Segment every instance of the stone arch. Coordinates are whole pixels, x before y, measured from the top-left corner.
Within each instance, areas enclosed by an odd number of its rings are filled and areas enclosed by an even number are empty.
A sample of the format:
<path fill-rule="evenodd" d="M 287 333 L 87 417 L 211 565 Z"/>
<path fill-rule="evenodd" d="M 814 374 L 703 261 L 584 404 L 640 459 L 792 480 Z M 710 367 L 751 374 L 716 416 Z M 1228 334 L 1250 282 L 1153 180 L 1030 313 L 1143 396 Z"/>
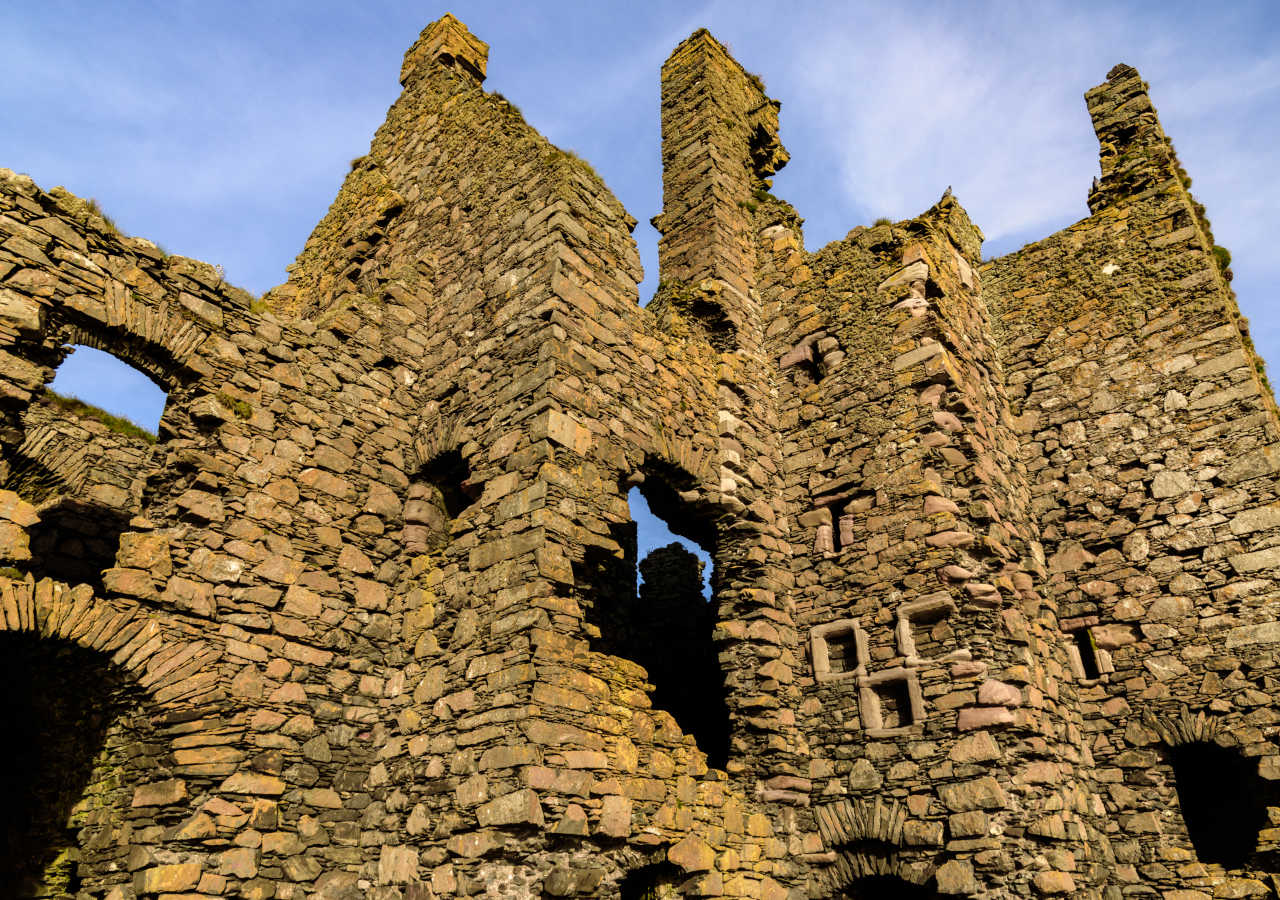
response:
<path fill-rule="evenodd" d="M 403 551 L 410 554 L 439 551 L 449 543 L 452 522 L 479 498 L 482 486 L 473 480 L 472 452 L 470 431 L 457 420 L 445 422 L 433 417 L 419 423 L 415 437 L 404 506 Z"/>
<path fill-rule="evenodd" d="M 1243 869 L 1256 859 L 1259 836 L 1269 823 L 1269 809 L 1280 807 L 1280 789 L 1259 774 L 1259 757 L 1244 756 L 1233 735 L 1219 719 L 1207 717 L 1203 711 L 1194 714 L 1185 705 L 1178 711 L 1144 711 L 1141 722 L 1159 738 L 1172 778 L 1187 837 L 1201 863 L 1221 864 L 1225 869 Z"/>
<path fill-rule="evenodd" d="M 209 643 L 189 639 L 161 623 L 136 604 L 98 598 L 87 586 L 0 577 L 0 666 L 10 693 L 6 735 L 0 746 L 7 800 L 0 816 L 0 874 L 10 886 L 19 883 L 57 895 L 76 894 L 79 889 L 102 892 L 130 878 L 117 832 L 148 806 L 173 805 L 187 795 L 164 777 L 169 756 L 159 726 L 166 721 L 189 721 L 213 713 L 225 699 L 211 665 L 220 654 Z M 147 783 L 160 783 L 159 799 L 149 800 Z"/>
<path fill-rule="evenodd" d="M 189 320 L 185 320 L 141 303 L 131 293 L 128 300 L 123 303 L 119 323 L 104 326 L 72 310 L 63 310 L 61 328 L 50 329 L 52 334 L 63 345 L 81 345 L 104 351 L 146 375 L 167 393 L 180 389 L 203 374 L 204 367 L 199 364 L 197 352 L 209 335 L 207 331 Z"/>
<path fill-rule="evenodd" d="M 463 448 L 474 439 L 471 430 L 456 418 L 444 418 L 437 414 L 424 413 L 414 430 L 413 452 L 415 457 L 410 468 L 419 469 L 427 465 L 433 460 L 449 452 L 463 452 Z"/>
<path fill-rule="evenodd" d="M 62 361 L 67 344 L 81 344 L 108 352 L 145 374 L 171 396 L 214 372 L 211 332 L 223 326 L 225 310 L 248 306 L 249 295 L 222 282 L 220 271 L 202 262 L 165 254 L 148 241 L 120 236 L 97 212 L 94 205 L 59 189 L 43 192 L 29 178 L 3 170 L 0 175 L 6 189 L 26 198 L 24 205 L 45 210 L 47 247 L 19 256 L 20 273 L 8 279 L 0 298 L 0 349 L 9 359 L 0 378 L 5 387 L 0 410 L 0 450 L 7 451 L 22 441 L 21 416 L 32 395 L 52 378 L 53 369 Z M 49 255 L 59 259 L 58 266 L 49 262 Z"/>
<path fill-rule="evenodd" d="M 657 850 L 625 845 L 603 850 L 592 861 L 596 867 L 591 888 L 601 896 L 615 897 L 621 900 L 663 900 L 681 897 L 680 887 L 691 875 L 668 859 L 669 846 Z M 586 887 L 584 873 L 579 872 L 576 887 L 580 890 Z"/>
<path fill-rule="evenodd" d="M 904 855 L 903 849 L 905 845 L 904 832 L 909 812 L 900 803 L 877 798 L 846 798 L 814 807 L 814 818 L 824 845 L 833 851 L 833 863 L 816 877 L 816 896 L 876 899 L 882 897 L 927 898 L 937 896 L 933 881 L 937 866 L 934 860 Z"/>
<path fill-rule="evenodd" d="M 822 884 L 815 895 L 852 900 L 887 900 L 891 898 L 906 900 L 926 900 L 941 896 L 936 887 L 935 874 L 937 867 L 932 860 L 907 860 L 898 849 L 879 844 L 855 844 L 836 851 L 834 862 L 818 877 Z"/>

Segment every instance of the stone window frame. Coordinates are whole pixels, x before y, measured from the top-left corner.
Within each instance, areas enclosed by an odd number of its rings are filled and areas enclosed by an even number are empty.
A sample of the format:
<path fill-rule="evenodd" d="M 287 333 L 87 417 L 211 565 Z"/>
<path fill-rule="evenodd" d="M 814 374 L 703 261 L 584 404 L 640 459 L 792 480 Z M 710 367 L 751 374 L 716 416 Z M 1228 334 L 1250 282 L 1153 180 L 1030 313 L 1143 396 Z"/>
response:
<path fill-rule="evenodd" d="M 895 634 L 899 652 L 904 661 L 904 666 L 917 667 L 972 659 L 972 654 L 968 648 L 960 648 L 935 657 L 924 659 L 918 656 L 912 631 L 912 624 L 924 614 L 945 610 L 947 616 L 958 613 L 958 606 L 950 595 L 928 597 L 904 603 L 898 607 Z"/>
<path fill-rule="evenodd" d="M 1071 671 L 1081 685 L 1095 685 L 1109 680 L 1108 676 L 1116 672 L 1110 652 L 1098 647 L 1092 633 L 1092 627 L 1101 623 L 1098 615 L 1089 615 L 1059 620 L 1059 626 L 1068 639 L 1065 643 Z M 1099 674 L 1097 677 L 1089 677 L 1086 672 L 1081 654 L 1073 635 L 1088 630 Z"/>
<path fill-rule="evenodd" d="M 869 637 L 858 621 L 853 619 L 846 619 L 815 626 L 810 630 L 810 650 L 815 679 L 820 683 L 836 682 L 866 675 L 866 668 L 869 657 Z M 857 664 L 853 669 L 842 672 L 832 672 L 830 668 L 828 641 L 832 636 L 852 634 Z"/>
<path fill-rule="evenodd" d="M 925 718 L 923 693 L 915 670 L 904 667 L 897 667 L 869 675 L 859 676 L 859 710 L 863 728 L 868 737 L 890 737 L 922 733 Z M 895 682 L 905 682 L 907 689 L 908 710 L 911 720 L 908 724 L 895 727 L 885 727 L 879 698 L 875 687 Z"/>

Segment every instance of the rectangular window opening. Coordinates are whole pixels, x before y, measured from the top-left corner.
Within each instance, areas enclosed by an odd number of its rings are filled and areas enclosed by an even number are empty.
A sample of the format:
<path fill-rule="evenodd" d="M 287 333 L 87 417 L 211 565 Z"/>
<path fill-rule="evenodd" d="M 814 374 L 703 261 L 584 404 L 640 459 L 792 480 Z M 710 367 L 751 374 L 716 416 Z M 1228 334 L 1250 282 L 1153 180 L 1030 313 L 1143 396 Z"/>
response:
<path fill-rule="evenodd" d="M 890 680 L 871 686 L 879 707 L 881 728 L 888 729 L 900 728 L 912 725 L 914 721 L 908 683 L 905 679 Z"/>
<path fill-rule="evenodd" d="M 925 610 L 911 616 L 910 621 L 911 630 L 916 656 L 922 658 L 928 658 L 942 655 L 953 637 L 953 632 L 948 620 L 952 609 L 944 606 L 940 606 L 933 609 Z"/>
<path fill-rule="evenodd" d="M 1071 636 L 1078 651 L 1084 678 L 1091 680 L 1101 678 L 1101 671 L 1096 647 L 1090 627 L 1085 627 L 1072 632 Z"/>
<path fill-rule="evenodd" d="M 838 674 L 854 671 L 859 664 L 855 634 L 852 631 L 830 635 L 826 640 L 829 669 L 832 674 Z"/>

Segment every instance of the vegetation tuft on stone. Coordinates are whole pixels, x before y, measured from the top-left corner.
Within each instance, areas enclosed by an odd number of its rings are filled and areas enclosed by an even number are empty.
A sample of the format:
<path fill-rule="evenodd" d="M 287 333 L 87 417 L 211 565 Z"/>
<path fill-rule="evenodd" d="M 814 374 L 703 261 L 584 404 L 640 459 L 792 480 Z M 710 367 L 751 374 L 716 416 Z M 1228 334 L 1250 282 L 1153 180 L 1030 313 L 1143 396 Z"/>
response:
<path fill-rule="evenodd" d="M 127 418 L 113 414 L 101 408 L 88 403 L 72 395 L 64 395 L 47 389 L 40 397 L 43 402 L 76 417 L 93 420 L 105 426 L 113 432 L 135 438 L 154 444 L 157 440 L 157 435 Z"/>

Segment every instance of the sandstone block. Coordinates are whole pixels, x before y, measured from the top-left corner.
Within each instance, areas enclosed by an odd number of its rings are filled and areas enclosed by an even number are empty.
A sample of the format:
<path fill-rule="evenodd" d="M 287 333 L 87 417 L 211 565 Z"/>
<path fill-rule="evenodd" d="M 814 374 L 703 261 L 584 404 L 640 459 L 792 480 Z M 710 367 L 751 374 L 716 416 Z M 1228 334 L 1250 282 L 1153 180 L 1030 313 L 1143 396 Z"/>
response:
<path fill-rule="evenodd" d="M 475 813 L 482 827 L 521 824 L 530 824 L 541 826 L 544 821 L 541 805 L 536 793 L 528 789 L 523 789 L 499 797 L 479 807 Z"/>
<path fill-rule="evenodd" d="M 716 855 L 715 850 L 704 840 L 696 835 L 689 835 L 671 847 L 667 854 L 669 861 L 688 872 L 708 871 L 714 866 Z"/>
<path fill-rule="evenodd" d="M 938 790 L 940 797 L 947 808 L 954 812 L 962 812 L 1003 808 L 1007 803 L 1007 796 L 996 780 L 990 776 L 984 776 L 965 782 L 941 785 Z"/>
<path fill-rule="evenodd" d="M 969 862 L 962 860 L 949 860 L 937 868 L 935 875 L 935 881 L 939 894 L 969 894 L 977 887 L 972 866 Z"/>
<path fill-rule="evenodd" d="M 156 866 L 140 871 L 134 875 L 134 888 L 139 894 L 152 893 L 170 893 L 193 890 L 198 883 L 202 870 L 200 863 L 191 862 Z"/>

